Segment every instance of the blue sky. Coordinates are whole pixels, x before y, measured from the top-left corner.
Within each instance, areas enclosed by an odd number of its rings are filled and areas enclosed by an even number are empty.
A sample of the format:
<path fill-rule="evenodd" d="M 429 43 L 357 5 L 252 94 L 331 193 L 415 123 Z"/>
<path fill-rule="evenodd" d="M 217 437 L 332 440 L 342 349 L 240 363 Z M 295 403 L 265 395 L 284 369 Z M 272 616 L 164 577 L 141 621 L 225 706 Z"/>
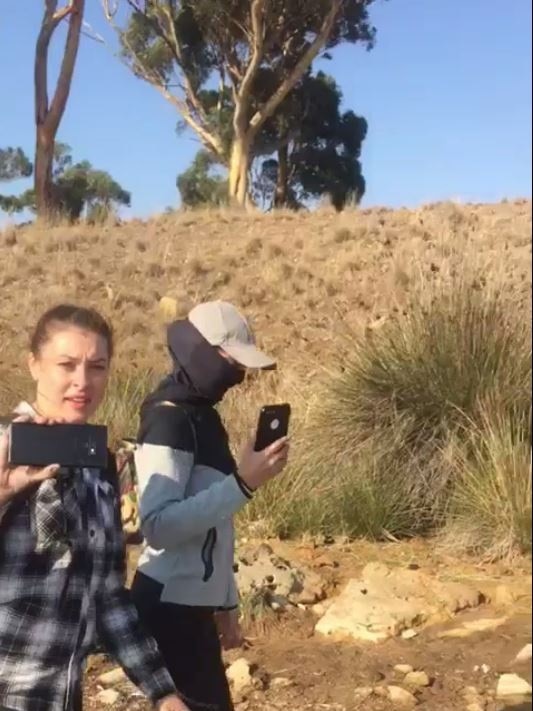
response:
<path fill-rule="evenodd" d="M 531 195 L 531 0 L 377 0 L 371 11 L 378 33 L 377 46 L 371 53 L 349 46 L 339 49 L 325 67 L 338 80 L 344 92 L 345 106 L 368 118 L 369 130 L 362 158 L 367 187 L 364 205 L 411 206 L 438 200 L 490 201 Z M 179 204 L 174 179 L 188 164 L 199 146 L 192 134 L 176 136 L 177 113 L 153 88 L 134 78 L 112 54 L 113 37 L 104 23 L 99 0 L 87 0 L 87 19 L 110 43 L 107 47 L 84 37 L 69 102 L 58 138 L 72 146 L 75 159 L 85 159 L 110 172 L 134 196 L 129 214 L 145 216 Z M 32 68 L 34 47 L 43 3 L 39 0 L 2 1 L 0 12 L 0 146 L 21 145 L 31 154 L 34 140 Z M 54 47 L 52 69 L 57 68 L 58 47 Z M 9 186 L 14 191 L 24 184 Z"/>

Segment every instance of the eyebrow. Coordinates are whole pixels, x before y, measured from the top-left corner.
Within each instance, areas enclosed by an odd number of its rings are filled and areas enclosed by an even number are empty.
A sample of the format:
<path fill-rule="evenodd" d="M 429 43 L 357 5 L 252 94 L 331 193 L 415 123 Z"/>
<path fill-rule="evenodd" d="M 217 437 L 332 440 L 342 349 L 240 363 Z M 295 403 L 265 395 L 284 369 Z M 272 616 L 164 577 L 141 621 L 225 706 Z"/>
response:
<path fill-rule="evenodd" d="M 75 357 L 65 354 L 60 354 L 57 359 L 64 359 L 74 361 L 78 361 L 79 359 Z M 108 362 L 108 358 L 102 357 L 103 358 L 89 359 L 90 364 L 91 363 L 104 363 Z"/>

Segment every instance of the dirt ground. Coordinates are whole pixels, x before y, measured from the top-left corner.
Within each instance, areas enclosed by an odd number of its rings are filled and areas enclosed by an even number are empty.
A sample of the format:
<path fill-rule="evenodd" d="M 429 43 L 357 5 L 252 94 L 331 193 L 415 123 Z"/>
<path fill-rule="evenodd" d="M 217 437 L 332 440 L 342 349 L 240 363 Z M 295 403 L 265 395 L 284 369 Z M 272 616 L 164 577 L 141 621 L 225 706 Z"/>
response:
<path fill-rule="evenodd" d="M 278 553 L 295 563 L 302 563 L 320 572 L 328 580 L 331 596 L 351 577 L 356 576 L 367 562 L 378 560 L 391 566 L 416 565 L 445 579 L 468 583 L 482 592 L 488 601 L 477 610 L 463 613 L 444 624 L 422 630 L 416 638 L 410 640 L 396 639 L 377 644 L 327 641 L 312 635 L 316 618 L 313 612 L 296 609 L 279 617 L 269 613 L 265 619 L 247 629 L 247 648 L 231 654 L 228 663 L 243 655 L 253 667 L 256 688 L 236 698 L 237 709 L 244 711 L 308 711 L 385 711 L 394 708 L 390 699 L 375 695 L 364 700 L 356 698 L 356 688 L 373 686 L 402 685 L 402 678 L 394 669 L 395 665 L 408 664 L 427 673 L 432 681 L 430 686 L 416 693 L 419 708 L 424 711 L 466 711 L 470 702 L 463 697 L 466 687 L 475 687 L 480 695 L 480 707 L 486 711 L 532 711 L 531 702 L 517 701 L 514 706 L 494 699 L 498 675 L 512 671 L 531 682 L 531 665 L 514 663 L 515 656 L 531 639 L 531 563 L 525 559 L 511 564 L 484 565 L 476 561 L 451 559 L 438 552 L 432 542 L 413 542 L 406 544 L 377 545 L 361 543 L 327 545 L 309 541 L 300 544 L 270 543 Z M 445 629 L 458 626 L 467 619 L 508 618 L 498 629 L 474 634 L 466 639 L 442 639 L 438 634 Z M 86 708 L 90 711 L 100 711 L 104 706 L 96 699 L 99 689 L 97 676 L 116 665 L 102 656 L 90 660 L 86 689 Z M 120 711 L 147 711 L 150 707 L 129 685 L 120 689 L 122 697 L 111 707 Z M 137 551 L 131 550 L 132 565 Z"/>

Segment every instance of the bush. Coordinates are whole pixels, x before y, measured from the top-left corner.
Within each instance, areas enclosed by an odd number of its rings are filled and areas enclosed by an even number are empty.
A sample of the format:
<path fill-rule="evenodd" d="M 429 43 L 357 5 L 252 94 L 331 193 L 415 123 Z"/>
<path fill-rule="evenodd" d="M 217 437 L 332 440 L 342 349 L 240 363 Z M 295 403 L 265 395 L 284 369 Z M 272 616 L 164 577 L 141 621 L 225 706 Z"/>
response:
<path fill-rule="evenodd" d="M 450 444 L 451 462 L 455 475 L 455 486 L 451 497 L 444 539 L 447 545 L 458 551 L 473 553 L 486 559 L 511 558 L 516 555 L 531 552 L 532 521 L 532 504 L 531 417 L 526 418 L 521 423 L 519 415 L 514 417 L 486 408 L 480 425 L 473 424 L 461 439 L 455 437 Z"/>
<path fill-rule="evenodd" d="M 408 312 L 389 321 L 380 330 L 351 341 L 351 356 L 327 382 L 320 408 L 307 435 L 305 462 L 314 473 L 313 481 L 330 482 L 328 495 L 313 504 L 320 512 L 320 526 L 357 535 L 416 535 L 433 532 L 444 524 L 451 497 L 458 493 L 459 472 L 464 465 L 462 455 L 450 463 L 448 443 L 455 442 L 454 451 L 463 453 L 458 444 L 469 442 L 473 428 L 485 426 L 488 416 L 520 433 L 523 448 L 528 448 L 523 437 L 523 422 L 529 422 L 531 381 L 531 336 L 525 326 L 528 317 L 513 305 L 510 292 L 457 279 L 442 285 L 435 283 L 421 291 Z M 474 465 L 480 474 L 482 460 L 474 458 Z M 311 507 L 314 497 L 308 497 L 307 508 Z M 489 466 L 488 481 L 494 480 Z"/>

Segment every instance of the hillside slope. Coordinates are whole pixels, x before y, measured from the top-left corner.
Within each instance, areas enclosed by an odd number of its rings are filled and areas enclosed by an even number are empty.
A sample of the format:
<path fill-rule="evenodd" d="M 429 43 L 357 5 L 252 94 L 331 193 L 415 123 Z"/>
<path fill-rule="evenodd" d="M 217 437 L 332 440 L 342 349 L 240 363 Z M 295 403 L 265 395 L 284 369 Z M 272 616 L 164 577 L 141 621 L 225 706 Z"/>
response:
<path fill-rule="evenodd" d="M 280 357 L 285 365 L 307 373 L 314 363 L 322 364 L 345 347 L 342 334 L 363 328 L 379 326 L 393 310 L 409 308 L 412 285 L 456 272 L 466 260 L 479 275 L 499 272 L 520 291 L 520 298 L 526 297 L 531 281 L 531 201 L 518 201 L 500 204 L 459 206 L 451 203 L 428 206 L 414 211 L 377 209 L 335 214 L 326 210 L 310 214 L 245 214 L 228 211 L 181 212 L 104 227 L 76 226 L 7 228 L 0 236 L 0 375 L 22 361 L 29 328 L 44 307 L 66 299 L 98 306 L 110 317 L 117 332 L 119 362 L 140 366 L 166 363 L 163 322 L 158 304 L 162 296 L 174 297 L 182 314 L 196 301 L 218 297 L 233 301 L 251 317 L 259 332 L 262 344 Z"/>

